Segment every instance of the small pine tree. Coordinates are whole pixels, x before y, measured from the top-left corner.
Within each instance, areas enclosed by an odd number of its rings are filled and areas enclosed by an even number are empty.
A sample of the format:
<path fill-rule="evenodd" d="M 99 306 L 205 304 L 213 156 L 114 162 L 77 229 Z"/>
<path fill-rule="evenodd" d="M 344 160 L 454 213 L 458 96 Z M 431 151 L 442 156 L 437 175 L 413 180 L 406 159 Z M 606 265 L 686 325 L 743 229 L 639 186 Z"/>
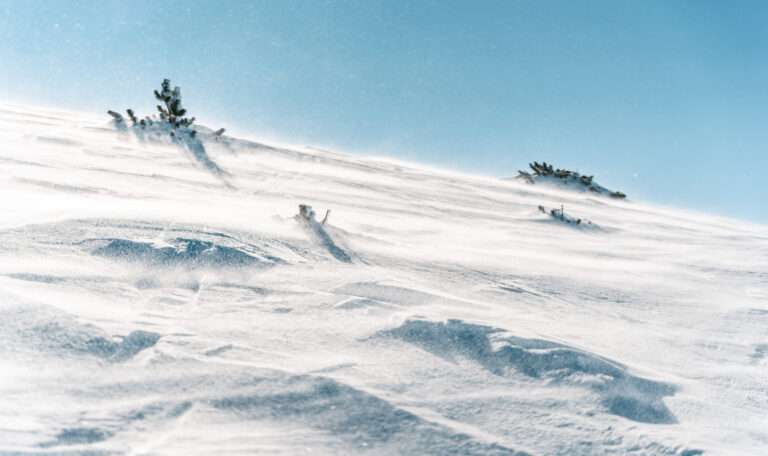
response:
<path fill-rule="evenodd" d="M 159 100 L 163 102 L 165 106 L 161 105 L 157 106 L 159 112 L 162 119 L 167 121 L 176 128 L 180 126 L 185 126 L 190 124 L 190 120 L 183 117 L 186 112 L 181 103 L 181 98 L 180 87 L 176 86 L 172 91 L 170 88 L 170 80 L 165 78 L 161 86 L 161 91 L 154 90 L 155 97 Z"/>
<path fill-rule="evenodd" d="M 157 106 L 160 120 L 168 123 L 175 129 L 182 127 L 190 127 L 195 121 L 195 117 L 188 118 L 184 117 L 187 111 L 182 107 L 180 87 L 178 85 L 171 91 L 171 83 L 169 79 L 164 79 L 161 85 L 160 91 L 156 90 L 154 92 L 155 98 L 163 103 Z M 139 125 L 143 130 L 148 126 L 152 126 L 157 119 L 148 116 L 143 119 L 139 120 L 136 116 L 133 110 L 129 108 L 126 111 L 134 125 Z M 120 114 L 111 110 L 107 113 L 112 116 L 116 122 L 125 122 L 125 118 Z M 226 129 L 222 128 L 213 133 L 218 140 Z M 194 139 L 197 132 L 194 130 L 189 130 L 189 136 Z M 170 136 L 176 136 L 172 130 Z"/>

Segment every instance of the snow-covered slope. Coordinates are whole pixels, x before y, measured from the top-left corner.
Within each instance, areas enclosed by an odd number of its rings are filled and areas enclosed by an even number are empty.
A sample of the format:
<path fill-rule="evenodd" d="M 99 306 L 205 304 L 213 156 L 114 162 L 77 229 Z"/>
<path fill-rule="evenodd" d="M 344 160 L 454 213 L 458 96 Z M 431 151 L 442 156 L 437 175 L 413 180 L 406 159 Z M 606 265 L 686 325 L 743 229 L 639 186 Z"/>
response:
<path fill-rule="evenodd" d="M 71 454 L 615 454 L 767 454 L 768 438 L 768 227 L 625 201 L 425 168 L 389 161 L 349 157 L 311 148 L 280 148 L 225 137 L 218 141 L 202 134 L 199 145 L 164 143 L 113 128 L 105 116 L 1 104 L 0 112 L 0 453 Z M 333 210 L 327 223 L 314 231 L 293 219 L 299 204 L 310 204 L 320 214 Z M 566 225 L 539 211 L 537 206 L 561 207 L 570 215 L 592 221 L 592 225 Z"/>

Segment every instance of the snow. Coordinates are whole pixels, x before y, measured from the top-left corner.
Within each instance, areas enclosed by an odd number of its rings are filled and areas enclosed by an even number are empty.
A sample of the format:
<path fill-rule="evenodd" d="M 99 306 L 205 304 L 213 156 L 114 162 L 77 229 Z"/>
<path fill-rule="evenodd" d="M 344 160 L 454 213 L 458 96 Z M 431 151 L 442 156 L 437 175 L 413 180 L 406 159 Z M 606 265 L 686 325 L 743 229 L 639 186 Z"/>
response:
<path fill-rule="evenodd" d="M 135 127 L 117 129 L 108 116 L 0 103 L 0 397 L 0 453 L 5 454 L 624 454 L 768 454 L 768 227 L 675 209 L 563 189 L 450 172 L 388 160 L 346 156 L 316 149 L 272 146 L 225 136 L 218 140 L 205 128 L 193 140 L 142 135 Z M 563 224 L 537 209 L 541 204 L 593 222 L 591 229 Z M 299 203 L 333 214 L 326 223 L 296 223 Z"/>

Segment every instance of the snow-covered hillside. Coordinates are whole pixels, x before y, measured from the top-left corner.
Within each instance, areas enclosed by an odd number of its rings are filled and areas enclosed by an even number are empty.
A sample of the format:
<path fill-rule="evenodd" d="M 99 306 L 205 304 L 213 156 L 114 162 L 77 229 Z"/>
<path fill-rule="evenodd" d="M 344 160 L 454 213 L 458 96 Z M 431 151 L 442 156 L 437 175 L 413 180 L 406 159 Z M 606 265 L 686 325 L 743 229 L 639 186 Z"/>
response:
<path fill-rule="evenodd" d="M 594 195 L 441 171 L 385 160 L 350 157 L 310 148 L 285 148 L 202 134 L 197 145 L 165 143 L 114 128 L 107 117 L 2 103 L 0 115 L 0 454 L 450 454 L 507 455 L 678 454 L 768 454 L 768 227 Z M 310 227 L 293 219 L 299 204 L 309 204 L 321 215 L 332 209 L 327 224 Z M 593 222 L 571 226 L 538 211 L 539 204 Z"/>

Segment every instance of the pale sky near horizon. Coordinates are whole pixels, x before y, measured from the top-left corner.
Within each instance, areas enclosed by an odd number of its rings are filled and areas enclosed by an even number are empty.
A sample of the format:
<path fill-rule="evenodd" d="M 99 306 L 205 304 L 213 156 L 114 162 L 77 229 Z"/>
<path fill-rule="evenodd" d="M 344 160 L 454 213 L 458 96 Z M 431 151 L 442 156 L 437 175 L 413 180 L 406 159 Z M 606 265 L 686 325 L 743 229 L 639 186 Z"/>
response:
<path fill-rule="evenodd" d="M 599 184 L 623 191 L 634 199 L 768 223 L 765 201 L 768 191 L 768 2 L 658 1 L 260 1 L 93 1 L 65 2 L 0 0 L 0 98 L 95 112 L 132 107 L 140 114 L 154 113 L 153 91 L 166 76 L 182 88 L 185 106 L 200 123 L 253 137 L 329 148 L 344 153 L 387 156 L 491 176 L 511 176 L 535 159 L 594 175 Z"/>

